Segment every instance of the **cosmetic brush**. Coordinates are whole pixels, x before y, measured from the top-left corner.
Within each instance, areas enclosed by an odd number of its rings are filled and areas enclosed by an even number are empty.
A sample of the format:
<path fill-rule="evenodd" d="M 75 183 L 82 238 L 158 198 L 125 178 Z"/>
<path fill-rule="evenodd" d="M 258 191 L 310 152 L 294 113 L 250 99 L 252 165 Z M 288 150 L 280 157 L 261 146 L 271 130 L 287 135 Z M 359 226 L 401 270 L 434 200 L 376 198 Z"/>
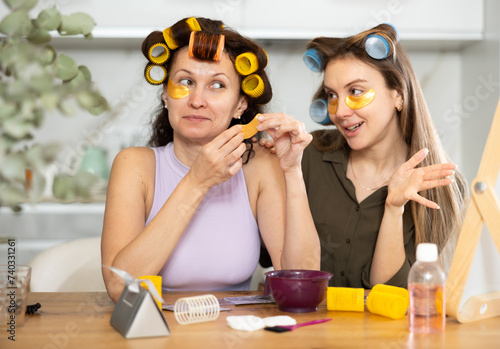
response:
<path fill-rule="evenodd" d="M 301 323 L 294 325 L 285 326 L 281 326 L 265 327 L 264 329 L 268 331 L 277 332 L 279 333 L 284 332 L 291 331 L 297 328 L 304 326 L 322 323 L 325 322 L 332 320 L 331 318 L 327 318 L 327 319 L 314 320 L 312 321 Z"/>

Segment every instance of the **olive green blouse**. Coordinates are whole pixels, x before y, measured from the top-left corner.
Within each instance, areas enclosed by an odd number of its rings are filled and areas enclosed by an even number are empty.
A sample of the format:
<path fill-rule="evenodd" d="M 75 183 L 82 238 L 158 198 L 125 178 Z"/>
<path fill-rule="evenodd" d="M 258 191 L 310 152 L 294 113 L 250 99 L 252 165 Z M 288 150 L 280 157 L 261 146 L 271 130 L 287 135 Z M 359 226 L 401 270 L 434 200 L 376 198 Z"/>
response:
<path fill-rule="evenodd" d="M 305 183 L 307 190 L 310 208 L 321 243 L 321 270 L 333 273 L 329 286 L 364 288 L 368 289 L 373 287 L 370 283 L 370 270 L 379 229 L 384 212 L 385 202 L 387 195 L 387 186 L 381 187 L 360 203 L 356 199 L 355 188 L 352 182 L 346 177 L 349 150 L 347 146 L 331 152 L 321 152 L 311 143 L 305 150 L 302 162 Z M 386 284 L 402 287 L 407 287 L 407 279 L 410 267 L 415 261 L 415 236 L 413 219 L 409 203 L 407 203 L 403 216 L 403 230 L 406 260 L 400 269 Z"/>

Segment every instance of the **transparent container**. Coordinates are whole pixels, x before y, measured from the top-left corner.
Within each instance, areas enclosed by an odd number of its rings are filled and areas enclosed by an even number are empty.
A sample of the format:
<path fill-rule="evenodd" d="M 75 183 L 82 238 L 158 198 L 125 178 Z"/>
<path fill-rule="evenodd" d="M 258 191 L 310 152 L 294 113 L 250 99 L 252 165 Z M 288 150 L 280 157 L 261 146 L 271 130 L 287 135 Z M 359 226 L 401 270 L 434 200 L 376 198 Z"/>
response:
<path fill-rule="evenodd" d="M 444 332 L 446 323 L 445 302 L 445 290 L 446 276 L 438 260 L 438 252 L 436 244 L 422 243 L 417 246 L 417 260 L 410 270 L 408 278 L 408 288 L 410 301 L 408 313 L 409 331 L 416 333 L 425 333 Z"/>

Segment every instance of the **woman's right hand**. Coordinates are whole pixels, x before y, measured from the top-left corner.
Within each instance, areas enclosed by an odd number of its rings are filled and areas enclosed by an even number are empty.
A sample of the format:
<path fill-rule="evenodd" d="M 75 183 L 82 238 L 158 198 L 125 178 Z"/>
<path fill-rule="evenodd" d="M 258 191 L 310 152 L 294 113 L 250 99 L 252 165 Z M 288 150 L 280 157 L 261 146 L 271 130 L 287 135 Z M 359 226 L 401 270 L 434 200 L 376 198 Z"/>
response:
<path fill-rule="evenodd" d="M 203 146 L 192 166 L 188 174 L 194 178 L 196 182 L 207 189 L 226 181 L 240 170 L 242 166 L 242 156 L 246 149 L 246 144 L 243 143 L 244 137 L 241 125 L 235 125 L 220 134 L 210 142 Z"/>

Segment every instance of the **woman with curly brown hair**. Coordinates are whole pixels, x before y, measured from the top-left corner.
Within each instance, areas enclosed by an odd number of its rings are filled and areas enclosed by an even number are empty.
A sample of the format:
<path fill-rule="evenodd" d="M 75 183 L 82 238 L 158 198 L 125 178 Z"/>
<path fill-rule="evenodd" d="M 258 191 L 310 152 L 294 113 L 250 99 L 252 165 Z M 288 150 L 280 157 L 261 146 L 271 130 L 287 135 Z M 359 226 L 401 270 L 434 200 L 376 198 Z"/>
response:
<path fill-rule="evenodd" d="M 406 287 L 408 272 L 415 259 L 415 246 L 421 242 L 436 242 L 444 257 L 448 248 L 453 248 L 454 237 L 460 228 L 466 205 L 468 191 L 465 179 L 449 161 L 439 140 L 418 81 L 408 58 L 398 39 L 398 33 L 392 25 L 382 24 L 371 29 L 347 38 L 318 37 L 310 42 L 304 60 L 314 72 L 324 72 L 324 79 L 315 96 L 311 110 L 313 119 L 324 124 L 333 124 L 337 128 L 313 131 L 313 142 L 305 149 L 302 166 L 311 210 L 322 245 L 321 269 L 332 272 L 334 276 L 330 281 L 330 285 L 370 288 L 379 282 Z"/>
<path fill-rule="evenodd" d="M 125 270 L 134 277 L 145 275 L 162 275 L 164 290 L 247 290 L 259 257 L 261 238 L 269 252 L 275 269 L 290 268 L 319 269 L 319 240 L 309 211 L 301 168 L 302 151 L 312 139 L 302 124 L 283 114 L 260 114 L 262 106 L 270 101 L 272 92 L 266 73 L 267 55 L 261 47 L 217 21 L 190 17 L 182 20 L 161 32 L 153 32 L 143 42 L 143 52 L 148 61 L 145 70 L 145 77 L 149 83 L 162 86 L 162 109 L 153 123 L 152 148 L 126 148 L 115 157 L 109 181 L 102 238 L 102 264 Z M 277 156 L 262 148 L 249 150 L 244 140 L 257 131 L 248 133 L 258 113 L 259 130 L 266 130 L 274 139 Z M 106 269 L 102 269 L 109 296 L 116 302 L 123 288 L 121 280 Z M 277 129 L 276 119 L 288 121 Z"/>

